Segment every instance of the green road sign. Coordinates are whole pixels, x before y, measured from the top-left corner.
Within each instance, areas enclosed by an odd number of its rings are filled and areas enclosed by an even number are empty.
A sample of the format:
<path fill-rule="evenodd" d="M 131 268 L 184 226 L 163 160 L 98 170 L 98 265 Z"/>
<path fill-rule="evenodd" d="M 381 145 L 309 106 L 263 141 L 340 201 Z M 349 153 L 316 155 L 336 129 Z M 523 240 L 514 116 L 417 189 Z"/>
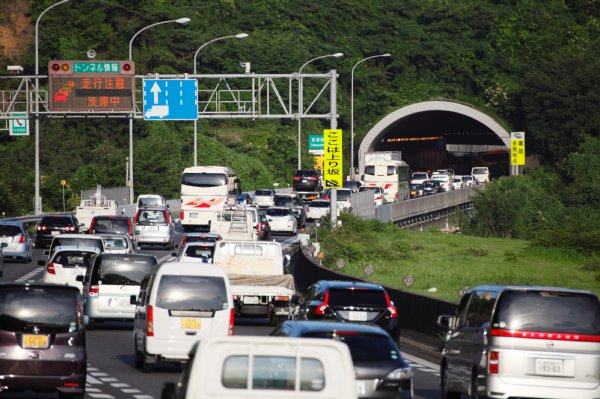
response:
<path fill-rule="evenodd" d="M 10 119 L 10 126 L 9 130 L 10 132 L 10 136 L 29 136 L 29 125 L 26 113 L 11 113 L 11 117 L 23 117 L 23 119 Z"/>

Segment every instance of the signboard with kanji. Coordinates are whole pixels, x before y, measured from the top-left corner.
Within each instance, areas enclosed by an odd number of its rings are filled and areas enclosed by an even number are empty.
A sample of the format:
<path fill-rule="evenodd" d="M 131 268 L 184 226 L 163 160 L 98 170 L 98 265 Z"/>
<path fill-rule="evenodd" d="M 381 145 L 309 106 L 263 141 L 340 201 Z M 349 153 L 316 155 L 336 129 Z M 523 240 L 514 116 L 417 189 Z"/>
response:
<path fill-rule="evenodd" d="M 323 165 L 324 181 L 324 188 L 342 188 L 343 177 L 342 158 L 343 160 L 342 141 L 342 129 L 333 130 L 327 128 L 324 132 L 324 161 Z"/>
<path fill-rule="evenodd" d="M 324 136 L 322 135 L 309 135 L 308 138 L 309 138 L 308 143 L 308 149 L 311 150 L 323 150 L 324 148 Z"/>
<path fill-rule="evenodd" d="M 511 132 L 511 165 L 525 165 L 525 132 Z"/>
<path fill-rule="evenodd" d="M 133 61 L 85 61 L 63 60 L 50 60 L 48 66 L 49 87 L 48 102 L 50 111 L 107 112 L 122 111 L 133 112 L 135 101 L 135 70 Z"/>

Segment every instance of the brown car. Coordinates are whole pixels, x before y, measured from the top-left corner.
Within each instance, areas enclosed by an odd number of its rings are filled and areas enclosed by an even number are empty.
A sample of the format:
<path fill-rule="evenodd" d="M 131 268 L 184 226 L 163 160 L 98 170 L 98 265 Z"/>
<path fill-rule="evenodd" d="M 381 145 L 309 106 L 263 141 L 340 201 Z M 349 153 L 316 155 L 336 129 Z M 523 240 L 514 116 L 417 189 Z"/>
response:
<path fill-rule="evenodd" d="M 0 360 L 0 392 L 14 391 L 58 392 L 60 398 L 84 399 L 87 361 L 82 302 L 79 290 L 75 287 L 60 285 L 37 283 L 0 283 L 0 347 L 2 347 L 2 356 Z"/>

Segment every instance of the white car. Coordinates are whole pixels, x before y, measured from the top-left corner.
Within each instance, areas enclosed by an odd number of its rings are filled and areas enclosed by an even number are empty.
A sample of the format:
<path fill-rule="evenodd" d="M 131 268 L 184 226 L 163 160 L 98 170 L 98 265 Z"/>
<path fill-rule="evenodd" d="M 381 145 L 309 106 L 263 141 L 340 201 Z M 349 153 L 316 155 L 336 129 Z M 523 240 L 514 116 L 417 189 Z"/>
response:
<path fill-rule="evenodd" d="M 352 209 L 351 202 L 351 198 L 352 190 L 350 189 L 342 188 L 336 190 L 336 202 L 337 208 L 341 211 L 351 211 Z M 329 200 L 330 200 L 331 192 L 328 188 L 323 194 L 323 198 Z"/>
<path fill-rule="evenodd" d="M 430 177 L 428 172 L 413 172 L 411 176 L 410 183 L 411 184 L 423 184 L 424 181 L 430 180 Z"/>
<path fill-rule="evenodd" d="M 453 186 L 451 178 L 446 174 L 436 173 L 434 173 L 431 180 L 434 181 L 439 181 L 440 185 L 444 190 L 445 191 L 449 191 L 453 189 Z"/>
<path fill-rule="evenodd" d="M 473 186 L 477 184 L 477 182 L 473 176 L 471 175 L 463 175 L 462 178 L 463 187 L 469 187 Z"/>
<path fill-rule="evenodd" d="M 202 242 L 190 242 L 181 247 L 178 252 L 173 252 L 172 255 L 176 257 L 176 261 L 181 262 L 195 262 L 212 263 L 214 254 L 216 241 L 206 241 Z"/>
<path fill-rule="evenodd" d="M 254 192 L 253 197 L 253 203 L 259 207 L 269 207 L 274 206 L 275 196 L 275 191 L 271 189 L 259 189 Z"/>
<path fill-rule="evenodd" d="M 119 254 L 134 254 L 136 249 L 128 235 L 101 234 L 104 240 L 104 244 L 105 248 L 104 252 L 108 253 Z"/>
<path fill-rule="evenodd" d="M 330 211 L 330 200 L 313 200 L 308 204 L 307 209 L 307 220 L 318 220 L 328 215 Z"/>
<path fill-rule="evenodd" d="M 476 179 L 478 183 L 486 183 L 490 181 L 490 175 L 488 167 L 473 167 L 471 171 L 471 175 Z"/>
<path fill-rule="evenodd" d="M 454 190 L 455 189 L 460 189 L 464 187 L 462 176 L 458 175 L 456 175 L 451 179 Z"/>
<path fill-rule="evenodd" d="M 81 291 L 83 286 L 82 282 L 77 281 L 77 276 L 84 276 L 88 267 L 95 258 L 101 252 L 96 248 L 83 248 L 76 246 L 65 245 L 56 247 L 54 252 L 50 259 L 46 262 L 42 260 L 37 261 L 39 266 L 44 266 L 43 282 L 48 283 L 64 284 L 77 287 Z"/>
<path fill-rule="evenodd" d="M 297 221 L 290 208 L 282 207 L 269 207 L 266 212 L 267 219 L 272 233 L 279 233 L 283 232 L 291 234 L 295 234 L 297 227 Z"/>
<path fill-rule="evenodd" d="M 372 190 L 374 193 L 374 198 L 375 206 L 379 206 L 382 205 L 387 202 L 384 195 L 384 191 L 381 187 L 377 186 L 363 186 L 359 188 L 359 192 L 367 191 L 368 190 Z"/>

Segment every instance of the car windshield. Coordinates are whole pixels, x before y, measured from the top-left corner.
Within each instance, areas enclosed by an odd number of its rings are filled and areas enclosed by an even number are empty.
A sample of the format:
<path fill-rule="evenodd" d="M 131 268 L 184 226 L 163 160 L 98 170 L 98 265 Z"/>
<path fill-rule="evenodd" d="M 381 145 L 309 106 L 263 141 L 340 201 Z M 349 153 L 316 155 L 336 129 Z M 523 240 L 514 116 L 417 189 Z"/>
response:
<path fill-rule="evenodd" d="M 157 263 L 156 259 L 152 256 L 116 256 L 112 255 L 108 256 L 104 255 L 97 259 L 92 277 L 92 284 L 97 284 L 101 281 L 105 285 L 140 285 L 143 278 L 146 274 L 150 272 Z"/>
<path fill-rule="evenodd" d="M 39 287 L 34 286 L 24 287 L 14 287 L 8 286 L 0 288 L 0 330 L 15 332 L 41 332 L 45 333 L 75 331 L 78 325 L 77 309 L 78 305 L 77 291 L 73 289 L 65 289 L 61 287 Z"/>
<path fill-rule="evenodd" d="M 11 236 L 15 236 L 23 233 L 22 232 L 21 229 L 17 226 L 13 225 L 0 225 L 0 236 L 5 236 L 3 237 Z"/>
<path fill-rule="evenodd" d="M 64 268 L 80 267 L 85 268 L 89 265 L 92 258 L 97 252 L 85 251 L 67 250 L 65 251 L 60 251 L 56 253 L 51 263 L 56 263 L 61 265 Z"/>
<path fill-rule="evenodd" d="M 374 334 L 365 334 L 351 331 L 331 331 L 311 333 L 306 334 L 305 337 L 316 338 L 328 338 L 337 340 L 348 345 L 353 362 L 383 362 L 391 360 L 398 360 L 402 358 L 399 350 L 390 337 Z"/>
<path fill-rule="evenodd" d="M 40 221 L 40 225 L 47 226 L 58 227 L 71 226 L 73 225 L 71 221 L 71 219 L 62 217 L 50 217 L 48 218 L 44 218 Z"/>
<path fill-rule="evenodd" d="M 272 209 L 267 209 L 266 214 L 270 217 L 282 217 L 290 215 L 290 211 L 289 209 L 281 208 L 270 208 Z"/>
<path fill-rule="evenodd" d="M 216 311 L 229 308 L 225 283 L 222 277 L 204 276 L 168 275 L 163 275 L 160 280 L 156 302 L 157 307 L 173 310 L 208 311 Z"/>
<path fill-rule="evenodd" d="M 181 184 L 186 185 L 197 187 L 209 187 L 222 186 L 227 184 L 227 176 L 222 173 L 183 173 Z"/>
<path fill-rule="evenodd" d="M 368 289 L 329 289 L 329 306 L 334 307 L 361 307 L 384 308 L 388 306 L 385 298 L 384 291 Z"/>
<path fill-rule="evenodd" d="M 567 292 L 545 291 L 508 291 L 500 295 L 492 322 L 492 327 L 497 328 L 524 331 L 573 333 L 580 334 L 600 335 L 600 303 L 597 297 L 592 295 Z"/>

